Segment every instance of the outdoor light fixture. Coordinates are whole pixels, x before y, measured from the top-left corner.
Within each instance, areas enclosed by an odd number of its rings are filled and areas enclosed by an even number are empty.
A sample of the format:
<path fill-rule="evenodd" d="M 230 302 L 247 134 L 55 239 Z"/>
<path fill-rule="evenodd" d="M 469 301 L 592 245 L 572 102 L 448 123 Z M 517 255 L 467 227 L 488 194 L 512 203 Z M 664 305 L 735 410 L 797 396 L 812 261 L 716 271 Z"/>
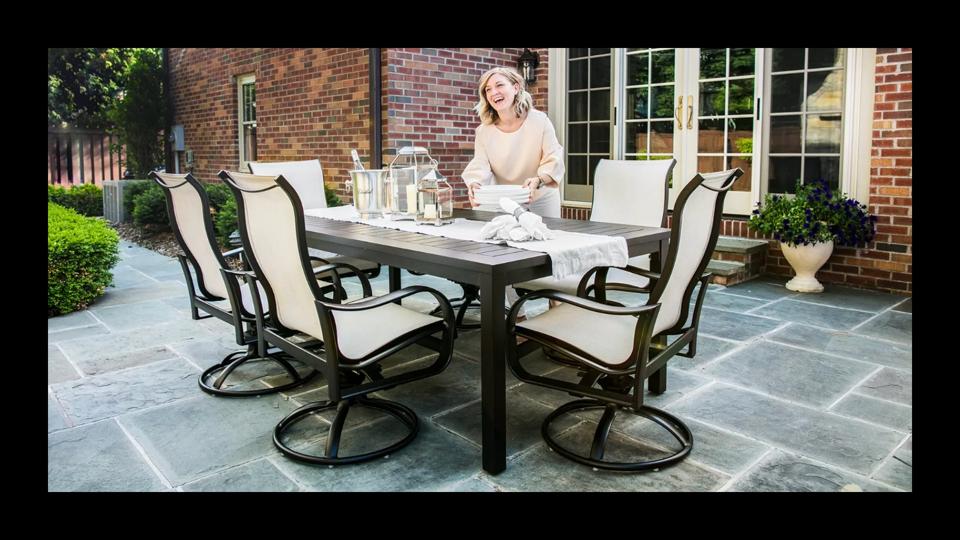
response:
<path fill-rule="evenodd" d="M 539 55 L 535 52 L 531 51 L 526 47 L 518 60 L 518 64 L 519 70 L 527 84 L 533 84 L 536 80 L 535 70 L 539 63 Z"/>

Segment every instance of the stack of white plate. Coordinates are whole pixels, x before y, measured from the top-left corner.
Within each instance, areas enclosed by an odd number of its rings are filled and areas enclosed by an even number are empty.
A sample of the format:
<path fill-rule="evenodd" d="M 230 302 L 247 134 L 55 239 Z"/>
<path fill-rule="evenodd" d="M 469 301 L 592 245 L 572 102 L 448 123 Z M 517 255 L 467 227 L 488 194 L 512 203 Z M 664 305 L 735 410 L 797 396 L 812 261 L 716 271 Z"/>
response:
<path fill-rule="evenodd" d="M 512 185 L 487 185 L 476 189 L 474 193 L 476 198 L 480 205 L 476 210 L 489 211 L 502 211 L 500 204 L 500 199 L 505 197 L 519 204 L 525 204 L 529 201 L 530 194 L 529 190 L 520 186 Z"/>

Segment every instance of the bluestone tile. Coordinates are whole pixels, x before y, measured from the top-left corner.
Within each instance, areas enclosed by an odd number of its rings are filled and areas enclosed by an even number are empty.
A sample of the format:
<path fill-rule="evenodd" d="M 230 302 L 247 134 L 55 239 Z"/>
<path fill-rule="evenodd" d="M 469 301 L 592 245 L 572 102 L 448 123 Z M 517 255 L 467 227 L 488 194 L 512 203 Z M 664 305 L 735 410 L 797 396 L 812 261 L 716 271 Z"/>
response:
<path fill-rule="evenodd" d="M 877 480 L 908 491 L 912 490 L 912 435 L 904 445 L 897 449 L 888 461 L 879 468 L 879 470 L 871 477 Z"/>
<path fill-rule="evenodd" d="M 90 310 L 113 332 L 120 332 L 137 328 L 150 327 L 169 321 L 182 320 L 183 314 L 174 308 L 158 300 L 112 306 Z"/>
<path fill-rule="evenodd" d="M 732 485 L 728 491 L 743 492 L 822 492 L 859 491 L 873 492 L 878 491 L 893 491 L 888 488 L 866 479 L 833 467 L 825 466 L 799 456 L 777 450 L 773 452 Z"/>
<path fill-rule="evenodd" d="M 824 328 L 843 330 L 848 330 L 872 317 L 873 313 L 838 308 L 799 301 L 792 299 L 786 299 L 759 308 L 751 312 L 751 314 L 780 320 L 812 325 Z"/>
<path fill-rule="evenodd" d="M 53 396 L 48 396 L 48 434 L 57 431 L 71 427 L 71 425 L 64 416 L 59 405 Z"/>
<path fill-rule="evenodd" d="M 81 376 L 56 346 L 48 346 L 48 384 L 54 384 L 66 381 L 80 378 Z"/>
<path fill-rule="evenodd" d="M 790 325 L 768 336 L 770 340 L 824 352 L 831 354 L 902 369 L 912 369 L 912 344 L 894 344 L 879 341 L 847 331 L 839 330 L 828 330 L 791 322 Z"/>
<path fill-rule="evenodd" d="M 270 459 L 261 459 L 232 468 L 184 485 L 182 491 L 189 492 L 294 492 L 299 491 L 298 486 L 282 474 L 278 468 L 272 464 Z"/>
<path fill-rule="evenodd" d="M 48 318 L 48 333 L 59 332 L 75 328 L 92 326 L 100 324 L 98 320 L 90 314 L 88 310 L 82 310 L 59 316 Z"/>
<path fill-rule="evenodd" d="M 796 299 L 812 303 L 827 305 L 837 307 L 874 312 L 882 311 L 902 301 L 903 297 L 883 292 L 839 286 L 832 284 L 826 284 L 823 292 L 814 294 L 800 294 Z"/>
<path fill-rule="evenodd" d="M 889 311 L 882 314 L 853 330 L 855 333 L 879 338 L 885 340 L 895 341 L 906 344 L 912 344 L 912 313 L 905 313 L 894 311 Z"/>
<path fill-rule="evenodd" d="M 912 407 L 902 405 L 857 394 L 851 393 L 830 409 L 840 414 L 866 420 L 878 424 L 903 431 L 912 431 Z"/>
<path fill-rule="evenodd" d="M 699 333 L 739 341 L 745 341 L 771 331 L 784 324 L 781 321 L 749 314 L 736 313 L 704 307 L 701 312 L 699 327 Z"/>
<path fill-rule="evenodd" d="M 888 368 L 883 369 L 858 387 L 856 392 L 868 396 L 892 401 L 906 405 L 912 405 L 912 373 Z"/>

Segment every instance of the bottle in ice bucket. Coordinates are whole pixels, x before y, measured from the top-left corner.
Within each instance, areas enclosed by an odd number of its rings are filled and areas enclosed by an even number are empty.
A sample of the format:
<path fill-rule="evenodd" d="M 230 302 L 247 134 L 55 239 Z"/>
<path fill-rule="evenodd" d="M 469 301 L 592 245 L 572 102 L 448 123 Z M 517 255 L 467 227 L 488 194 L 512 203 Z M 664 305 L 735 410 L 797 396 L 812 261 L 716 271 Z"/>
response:
<path fill-rule="evenodd" d="M 435 170 L 429 172 L 417 182 L 417 211 L 415 220 L 417 224 L 424 224 L 441 225 L 453 222 L 452 212 L 453 208 L 453 194 L 451 186 L 443 177 L 439 177 Z"/>

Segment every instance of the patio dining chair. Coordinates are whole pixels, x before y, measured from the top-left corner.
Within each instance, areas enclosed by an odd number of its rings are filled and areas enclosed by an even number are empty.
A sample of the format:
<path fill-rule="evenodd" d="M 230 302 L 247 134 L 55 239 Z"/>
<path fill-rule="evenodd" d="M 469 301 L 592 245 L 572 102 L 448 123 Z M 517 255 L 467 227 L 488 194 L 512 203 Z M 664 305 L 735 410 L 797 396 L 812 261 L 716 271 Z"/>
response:
<path fill-rule="evenodd" d="M 593 204 L 590 221 L 654 227 L 665 227 L 667 222 L 668 186 L 677 159 L 665 160 L 600 160 L 594 174 Z M 522 294 L 537 290 L 550 289 L 575 295 L 580 288 L 588 295 L 593 291 L 597 268 L 588 272 L 559 279 L 547 277 L 516 284 L 515 288 Z M 608 268 L 606 277 L 607 289 L 637 292 L 649 292 L 649 279 L 625 269 Z M 628 267 L 649 270 L 649 255 L 642 255 L 628 259 Z"/>
<path fill-rule="evenodd" d="M 323 171 L 319 159 L 312 160 L 271 162 L 249 162 L 248 167 L 251 174 L 273 176 L 283 175 L 298 194 L 304 210 L 327 207 L 326 197 L 324 189 Z M 318 264 L 324 264 L 338 262 L 344 263 L 358 268 L 364 272 L 368 278 L 373 278 L 379 275 L 381 267 L 379 263 L 359 258 L 340 255 L 333 253 L 313 248 L 309 248 L 310 255 L 319 259 Z M 339 271 L 345 278 L 352 274 L 341 267 Z M 320 278 L 329 280 L 329 275 L 320 274 Z"/>
<path fill-rule="evenodd" d="M 507 339 L 507 364 L 520 381 L 566 392 L 581 398 L 562 405 L 547 416 L 542 425 L 541 434 L 550 448 L 568 459 L 597 468 L 624 471 L 640 471 L 673 465 L 684 459 L 692 450 L 693 438 L 688 427 L 673 414 L 644 404 L 643 382 L 647 379 L 650 392 L 657 394 L 666 391 L 666 363 L 673 355 L 695 356 L 699 318 L 710 274 L 704 272 L 718 238 L 723 200 L 736 179 L 743 174 L 740 168 L 716 173 L 698 174 L 681 190 L 675 208 L 669 251 L 660 274 L 635 268 L 629 270 L 652 280 L 652 290 L 645 305 L 625 308 L 554 290 L 536 291 L 521 298 L 511 309 L 507 322 L 509 337 L 522 336 L 528 340 L 520 346 L 515 339 Z M 611 427 L 619 408 L 649 419 L 669 432 L 681 446 L 673 454 L 640 461 L 624 462 L 604 459 Z M 551 432 L 551 423 L 562 416 L 587 409 L 603 409 L 588 453 L 576 451 L 560 443 Z M 554 350 L 580 363 L 577 382 L 533 374 L 524 368 L 521 358 L 539 346 Z M 517 323 L 517 314 L 524 303 L 537 298 L 554 299 L 562 304 L 536 317 Z M 690 299 L 698 283 L 699 287 L 691 322 L 687 324 Z"/>
<path fill-rule="evenodd" d="M 223 396 L 243 396 L 262 395 L 291 389 L 310 380 L 318 372 L 311 370 L 303 375 L 288 362 L 288 356 L 277 350 L 269 353 L 256 329 L 253 300 L 250 288 L 241 285 L 241 273 L 230 269 L 227 258 L 243 257 L 242 247 L 222 254 L 216 242 L 208 197 L 200 182 L 190 174 L 176 174 L 151 172 L 149 176 L 162 188 L 165 196 L 170 224 L 183 253 L 177 255 L 184 274 L 192 318 L 196 320 L 214 317 L 234 325 L 236 343 L 248 349 L 229 354 L 219 363 L 205 370 L 198 379 L 199 386 L 207 393 Z M 280 365 L 290 377 L 288 382 L 271 387 L 263 386 L 250 388 L 250 381 L 231 376 L 240 366 L 260 360 L 270 360 Z M 329 284 L 322 284 L 331 291 Z"/>
<path fill-rule="evenodd" d="M 339 280 L 337 269 L 356 270 L 342 263 L 334 263 L 313 269 L 308 254 L 303 207 L 294 186 L 282 175 L 268 176 L 221 171 L 219 175 L 237 197 L 241 237 L 252 271 L 246 275 L 249 283 L 262 285 L 269 309 L 266 314 L 255 297 L 256 314 L 262 314 L 260 331 L 267 342 L 321 371 L 328 381 L 328 400 L 308 403 L 290 413 L 274 429 L 274 444 L 285 456 L 307 463 L 331 465 L 362 462 L 389 454 L 410 443 L 418 432 L 419 422 L 415 412 L 403 404 L 369 396 L 369 394 L 441 373 L 451 361 L 454 338 L 454 317 L 448 301 L 440 292 L 426 286 L 410 286 L 373 299 L 369 281 L 364 273 L 355 271 L 362 284 L 363 297 L 347 304 L 324 301 L 313 272 L 328 271 L 335 281 Z M 356 407 L 372 408 L 392 416 L 406 429 L 402 439 L 374 450 L 341 456 L 341 445 L 344 427 L 348 413 Z M 438 352 L 437 358 L 427 366 L 414 369 L 400 367 L 388 377 L 383 372 L 379 362 L 414 344 L 418 344 Z M 293 425 L 325 410 L 335 410 L 336 414 L 329 427 L 323 452 L 307 452 L 299 438 L 314 436 L 308 428 L 292 433 Z M 443 317 L 437 317 L 410 309 L 399 304 L 399 300 L 416 294 L 431 294 L 443 307 Z M 320 346 L 307 346 L 303 343 L 316 343 Z"/>

